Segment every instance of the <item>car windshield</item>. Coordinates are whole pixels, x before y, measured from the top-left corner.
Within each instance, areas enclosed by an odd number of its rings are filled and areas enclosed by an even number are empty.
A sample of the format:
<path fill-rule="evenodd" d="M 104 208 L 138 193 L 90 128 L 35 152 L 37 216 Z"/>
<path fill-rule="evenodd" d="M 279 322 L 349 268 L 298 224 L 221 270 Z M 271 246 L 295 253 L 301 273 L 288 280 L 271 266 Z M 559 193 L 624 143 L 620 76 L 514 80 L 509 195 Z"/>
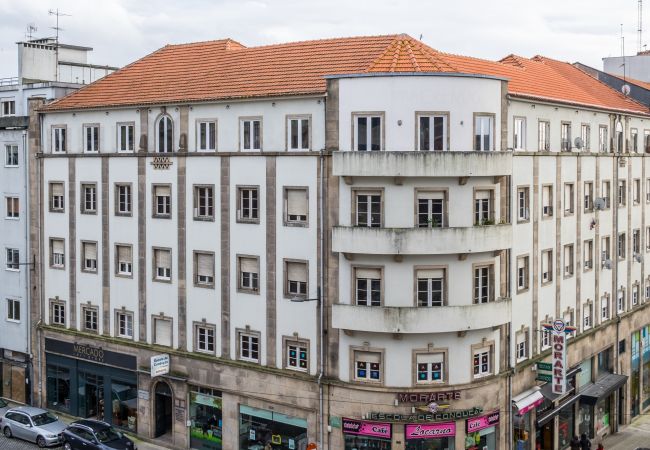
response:
<path fill-rule="evenodd" d="M 8 405 L 7 402 L 0 398 L 0 408 L 6 407 Z"/>
<path fill-rule="evenodd" d="M 119 439 L 123 436 L 118 432 L 112 428 L 108 427 L 110 428 L 106 428 L 99 430 L 95 430 L 95 434 L 100 443 L 104 443 L 114 441 Z"/>
<path fill-rule="evenodd" d="M 57 418 L 49 412 L 45 412 L 31 417 L 32 420 L 35 426 L 41 426 L 49 424 L 57 421 Z"/>

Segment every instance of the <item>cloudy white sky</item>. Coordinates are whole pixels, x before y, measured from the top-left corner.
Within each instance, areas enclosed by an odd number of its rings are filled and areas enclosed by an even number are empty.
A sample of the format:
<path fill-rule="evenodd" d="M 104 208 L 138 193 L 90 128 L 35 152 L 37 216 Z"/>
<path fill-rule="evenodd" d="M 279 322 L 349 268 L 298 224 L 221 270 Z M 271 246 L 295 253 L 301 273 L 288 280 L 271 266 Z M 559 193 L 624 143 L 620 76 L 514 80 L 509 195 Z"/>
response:
<path fill-rule="evenodd" d="M 37 24 L 36 37 L 52 35 L 55 18 L 47 14 L 49 9 L 57 8 L 71 16 L 61 17 L 61 42 L 94 47 L 91 63 L 122 66 L 168 43 L 179 43 L 230 37 L 248 46 L 307 39 L 341 36 L 407 33 L 440 50 L 496 60 L 512 52 L 526 57 L 540 54 L 566 61 L 580 61 L 601 69 L 601 57 L 620 54 L 620 27 L 622 23 L 627 54 L 635 53 L 637 46 L 637 0 L 393 0 L 77 0 L 0 0 L 0 77 L 15 76 L 17 71 L 15 42 L 24 39 L 27 24 Z M 650 39 L 650 0 L 646 0 L 646 34 Z"/>

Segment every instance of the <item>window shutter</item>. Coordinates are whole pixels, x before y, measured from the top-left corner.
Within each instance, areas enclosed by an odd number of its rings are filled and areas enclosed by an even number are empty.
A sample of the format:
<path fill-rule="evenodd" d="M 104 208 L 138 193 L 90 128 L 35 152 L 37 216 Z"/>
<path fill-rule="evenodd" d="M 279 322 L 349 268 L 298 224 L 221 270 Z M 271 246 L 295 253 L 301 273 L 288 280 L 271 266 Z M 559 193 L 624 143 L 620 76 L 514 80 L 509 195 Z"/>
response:
<path fill-rule="evenodd" d="M 86 243 L 85 246 L 85 258 L 88 259 L 92 259 L 96 260 L 97 258 L 97 248 L 96 244 L 92 243 Z"/>
<path fill-rule="evenodd" d="M 303 263 L 291 262 L 287 262 L 287 279 L 292 281 L 296 281 L 307 282 L 307 264 Z"/>
<path fill-rule="evenodd" d="M 444 192 L 440 191 L 421 191 L 417 193 L 417 198 L 420 199 L 440 199 L 444 200 Z"/>
<path fill-rule="evenodd" d="M 475 194 L 476 199 L 489 199 L 490 197 L 490 191 L 484 190 L 477 190 Z"/>
<path fill-rule="evenodd" d="M 435 278 L 444 278 L 444 269 L 426 269 L 424 270 L 418 270 L 417 273 L 417 278 L 428 278 L 426 279 Z"/>
<path fill-rule="evenodd" d="M 214 262 L 213 255 L 207 254 L 197 254 L 197 271 L 199 276 L 213 276 L 214 268 Z"/>
<path fill-rule="evenodd" d="M 357 268 L 355 272 L 356 272 L 356 278 L 381 279 L 381 273 L 380 269 L 370 268 Z"/>
<path fill-rule="evenodd" d="M 55 196 L 63 196 L 64 192 L 64 190 L 63 183 L 54 183 L 50 186 L 52 186 L 52 195 Z"/>
<path fill-rule="evenodd" d="M 249 258 L 244 257 L 240 258 L 240 270 L 241 272 L 245 272 L 258 273 L 258 267 L 257 260 L 253 258 Z"/>
<path fill-rule="evenodd" d="M 292 215 L 302 215 L 306 216 L 308 212 L 308 207 L 307 190 L 303 189 L 288 189 L 287 191 L 288 213 Z"/>
<path fill-rule="evenodd" d="M 155 343 L 159 345 L 172 346 L 172 334 L 171 321 L 167 320 L 158 319 L 154 319 L 155 323 Z"/>
<path fill-rule="evenodd" d="M 132 258 L 131 251 L 132 253 L 131 247 L 127 246 L 119 246 L 118 249 L 118 260 L 121 262 L 131 262 Z"/>
<path fill-rule="evenodd" d="M 166 268 L 171 268 L 171 252 L 166 250 L 156 250 L 156 265 L 157 267 Z"/>
<path fill-rule="evenodd" d="M 380 363 L 381 359 L 381 357 L 380 353 L 372 352 L 356 352 L 356 360 L 358 361 L 362 361 L 370 363 Z"/>
<path fill-rule="evenodd" d="M 417 357 L 417 362 L 420 363 L 440 363 L 444 362 L 444 355 L 441 353 L 433 353 L 431 354 L 418 354 Z"/>
<path fill-rule="evenodd" d="M 64 252 L 64 242 L 61 240 L 53 240 L 52 243 L 52 247 L 53 253 L 58 253 L 63 254 Z"/>
<path fill-rule="evenodd" d="M 171 196 L 171 187 L 169 186 L 157 186 L 156 189 L 156 195 L 159 196 Z"/>

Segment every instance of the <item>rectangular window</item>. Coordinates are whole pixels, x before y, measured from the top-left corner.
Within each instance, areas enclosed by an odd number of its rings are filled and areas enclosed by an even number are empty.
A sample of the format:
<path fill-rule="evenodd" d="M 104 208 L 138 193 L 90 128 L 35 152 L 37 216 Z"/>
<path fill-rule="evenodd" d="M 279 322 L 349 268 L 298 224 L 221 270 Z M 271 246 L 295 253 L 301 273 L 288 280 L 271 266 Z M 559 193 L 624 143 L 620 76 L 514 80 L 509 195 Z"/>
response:
<path fill-rule="evenodd" d="M 354 134 L 354 149 L 358 151 L 377 151 L 382 150 L 382 116 L 378 115 L 366 115 L 368 116 L 354 115 L 354 124 L 356 128 Z"/>
<path fill-rule="evenodd" d="M 494 274 L 493 265 L 474 267 L 474 287 L 473 302 L 476 304 L 486 303 L 494 300 L 493 287 L 493 281 Z"/>
<path fill-rule="evenodd" d="M 639 229 L 635 229 L 632 233 L 632 247 L 633 255 L 636 257 L 640 255 L 640 231 Z"/>
<path fill-rule="evenodd" d="M 195 286 L 210 287 L 214 286 L 215 266 L 214 254 L 206 252 L 194 252 L 195 276 Z"/>
<path fill-rule="evenodd" d="M 240 360 L 258 363 L 260 362 L 260 347 L 259 336 L 242 332 L 239 332 L 239 358 Z"/>
<path fill-rule="evenodd" d="M 288 341 L 286 343 L 286 367 L 289 369 L 307 372 L 308 370 L 308 343 Z"/>
<path fill-rule="evenodd" d="M 447 145 L 447 115 L 417 115 L 418 122 L 418 150 L 423 151 L 441 151 L 448 150 Z"/>
<path fill-rule="evenodd" d="M 593 240 L 585 240 L 583 247 L 583 254 L 584 270 L 588 270 L 593 268 Z"/>
<path fill-rule="evenodd" d="M 306 298 L 308 291 L 308 262 L 285 261 L 285 297 L 294 298 Z"/>
<path fill-rule="evenodd" d="M 513 146 L 514 150 L 525 150 L 526 146 L 526 119 L 521 117 L 514 117 L 513 142 Z"/>
<path fill-rule="evenodd" d="M 65 127 L 52 127 L 52 151 L 55 153 L 62 153 L 66 152 L 66 131 L 67 131 Z"/>
<path fill-rule="evenodd" d="M 133 314 L 129 312 L 119 311 L 116 314 L 116 319 L 117 333 L 118 337 L 130 339 L 134 338 L 133 337 Z"/>
<path fill-rule="evenodd" d="M 171 218 L 171 185 L 153 185 L 153 192 L 154 200 L 152 205 L 154 209 L 153 213 L 153 217 L 160 218 Z"/>
<path fill-rule="evenodd" d="M 116 274 L 122 276 L 131 276 L 133 272 L 132 271 L 132 247 L 129 245 L 116 245 L 116 256 L 117 260 L 116 269 Z"/>
<path fill-rule="evenodd" d="M 382 280 L 381 269 L 375 268 L 358 267 L 354 269 L 355 275 L 355 301 L 356 305 L 365 306 L 381 306 Z"/>
<path fill-rule="evenodd" d="M 608 131 L 607 126 L 601 126 L 603 125 L 599 126 L 599 151 L 602 152 L 608 152 Z"/>
<path fill-rule="evenodd" d="M 310 149 L 310 122 L 309 118 L 288 118 L 288 150 L 299 150 L 306 151 Z"/>
<path fill-rule="evenodd" d="M 238 222 L 259 223 L 259 188 L 250 186 L 248 187 L 237 187 L 237 196 L 238 200 L 237 211 L 237 218 Z"/>
<path fill-rule="evenodd" d="M 606 294 L 605 296 L 601 297 L 601 321 L 605 321 L 609 320 L 610 316 L 609 298 Z"/>
<path fill-rule="evenodd" d="M 529 288 L 530 270 L 530 260 L 528 255 L 517 258 L 517 287 L 520 292 Z"/>
<path fill-rule="evenodd" d="M 650 178 L 649 178 L 647 179 L 646 180 L 646 188 L 645 195 L 646 203 L 650 203 Z"/>
<path fill-rule="evenodd" d="M 211 326 L 201 325 L 195 325 L 196 347 L 196 351 L 214 354 L 215 350 L 215 327 Z"/>
<path fill-rule="evenodd" d="M 417 305 L 420 307 L 432 307 L 443 306 L 445 303 L 446 278 L 445 269 L 439 268 L 441 269 L 419 269 L 416 271 L 417 285 Z"/>
<path fill-rule="evenodd" d="M 20 309 L 20 301 L 16 299 L 7 299 L 7 320 L 10 321 L 18 322 L 21 320 Z"/>
<path fill-rule="evenodd" d="M 538 121 L 538 151 L 550 151 L 550 122 L 546 121 Z"/>
<path fill-rule="evenodd" d="M 644 150 L 646 153 L 650 153 L 650 130 L 644 130 Z"/>
<path fill-rule="evenodd" d="M 569 152 L 572 148 L 571 135 L 571 123 L 562 122 L 561 125 L 561 151 Z"/>
<path fill-rule="evenodd" d="M 476 190 L 474 196 L 474 225 L 490 225 L 494 224 L 494 220 L 492 210 L 493 191 L 489 190 Z"/>
<path fill-rule="evenodd" d="M 649 226 L 647 227 L 646 228 L 646 235 L 645 242 L 646 252 L 650 251 L 650 226 Z"/>
<path fill-rule="evenodd" d="M 160 249 L 156 248 L 153 250 L 154 260 L 154 279 L 160 281 L 171 281 L 171 250 L 167 249 Z"/>
<path fill-rule="evenodd" d="M 86 272 L 97 273 L 97 243 L 93 242 L 87 242 L 81 241 L 82 259 L 82 264 L 81 271 Z"/>
<path fill-rule="evenodd" d="M 309 204 L 308 199 L 308 188 L 286 187 L 284 188 L 285 212 L 285 225 L 298 225 L 307 226 L 308 220 L 308 208 Z"/>
<path fill-rule="evenodd" d="M 416 354 L 417 383 L 421 384 L 440 383 L 445 381 L 444 376 L 444 366 L 445 362 L 444 353 L 433 353 L 429 354 Z"/>
<path fill-rule="evenodd" d="M 355 370 L 354 377 L 355 381 L 370 382 L 381 382 L 381 353 L 377 352 L 358 351 L 354 351 L 354 364 Z"/>
<path fill-rule="evenodd" d="M 97 308 L 93 307 L 82 307 L 83 313 L 83 328 L 85 331 L 96 332 L 98 331 L 98 312 Z"/>
<path fill-rule="evenodd" d="M 610 239 L 609 235 L 601 238 L 601 258 L 603 266 L 604 268 L 608 262 L 606 261 L 610 261 L 611 257 L 610 250 Z"/>
<path fill-rule="evenodd" d="M 19 219 L 19 197 L 6 197 L 6 219 Z"/>
<path fill-rule="evenodd" d="M 116 184 L 115 189 L 115 199 L 116 203 L 115 205 L 116 215 L 131 215 L 132 211 L 132 199 L 131 184 Z"/>
<path fill-rule="evenodd" d="M 260 119 L 243 119 L 240 121 L 241 135 L 240 137 L 241 141 L 241 150 L 261 150 L 262 147 L 261 130 L 262 123 Z"/>
<path fill-rule="evenodd" d="M 0 102 L 0 111 L 2 116 L 10 116 L 15 115 L 15 100 L 6 100 L 8 101 L 4 101 Z"/>
<path fill-rule="evenodd" d="M 639 286 L 638 282 L 632 286 L 632 306 L 637 306 L 639 303 Z"/>
<path fill-rule="evenodd" d="M 634 153 L 638 153 L 639 148 L 638 147 L 638 131 L 635 127 L 630 130 L 630 137 L 632 150 Z"/>
<path fill-rule="evenodd" d="M 551 332 L 548 330 L 542 328 L 541 335 L 540 343 L 540 347 L 542 351 L 550 347 L 551 341 Z"/>
<path fill-rule="evenodd" d="M 530 221 L 530 212 L 529 208 L 530 200 L 529 191 L 530 193 L 529 187 L 521 187 L 517 189 L 517 197 L 518 217 L 518 221 Z"/>
<path fill-rule="evenodd" d="M 583 330 L 587 330 L 591 328 L 593 324 L 593 317 L 592 319 L 593 311 L 593 305 L 590 303 L 588 303 L 583 305 Z"/>
<path fill-rule="evenodd" d="M 18 146 L 16 145 L 5 145 L 5 167 L 18 167 L 19 163 Z"/>
<path fill-rule="evenodd" d="M 355 191 L 355 225 L 365 227 L 381 227 L 382 223 L 382 193 L 379 191 Z"/>
<path fill-rule="evenodd" d="M 633 203 L 636 205 L 640 203 L 641 191 L 640 179 L 636 179 L 634 180 L 633 181 Z"/>
<path fill-rule="evenodd" d="M 239 275 L 238 286 L 240 290 L 244 291 L 255 292 L 255 293 L 259 291 L 259 259 L 255 257 L 238 256 Z"/>
<path fill-rule="evenodd" d="M 491 349 L 488 347 L 477 350 L 473 352 L 473 374 L 474 378 L 478 378 L 489 375 L 491 374 L 491 370 L 490 357 Z"/>
<path fill-rule="evenodd" d="M 64 239 L 50 239 L 50 266 L 54 268 L 65 268 L 65 263 Z"/>
<path fill-rule="evenodd" d="M 6 270 L 14 271 L 18 271 L 20 269 L 19 258 L 19 249 L 11 248 L 6 248 Z"/>
<path fill-rule="evenodd" d="M 516 340 L 515 355 L 518 362 L 523 360 L 528 357 L 528 331 L 522 331 L 517 333 L 516 334 Z"/>
<path fill-rule="evenodd" d="M 565 215 L 573 214 L 575 209 L 574 206 L 574 183 L 564 183 L 564 201 Z"/>
<path fill-rule="evenodd" d="M 134 124 L 125 123 L 123 124 L 117 124 L 117 146 L 118 152 L 130 152 L 134 151 Z"/>
<path fill-rule="evenodd" d="M 620 313 L 624 312 L 625 310 L 626 305 L 625 290 L 618 290 L 617 293 L 617 312 Z"/>
<path fill-rule="evenodd" d="M 574 272 L 574 248 L 573 244 L 569 244 L 564 246 L 564 276 L 569 277 L 573 276 Z"/>
<path fill-rule="evenodd" d="M 84 147 L 84 152 L 99 152 L 99 125 L 83 125 Z"/>
<path fill-rule="evenodd" d="M 216 136 L 217 130 L 217 121 L 198 121 L 197 124 L 197 151 L 216 151 L 217 140 Z"/>
<path fill-rule="evenodd" d="M 154 344 L 159 345 L 170 347 L 173 345 L 172 320 L 170 319 L 159 317 L 153 317 L 154 339 Z"/>
<path fill-rule="evenodd" d="M 214 190 L 213 186 L 194 186 L 194 220 L 214 220 L 214 196 L 213 192 Z"/>
<path fill-rule="evenodd" d="M 59 301 L 51 300 L 50 303 L 50 322 L 52 325 L 65 326 L 66 324 L 66 318 L 65 303 Z"/>
<path fill-rule="evenodd" d="M 50 197 L 49 200 L 50 212 L 55 212 L 59 213 L 64 211 L 64 183 L 60 182 L 49 182 L 49 193 Z"/>
<path fill-rule="evenodd" d="M 586 124 L 582 124 L 581 127 L 581 136 L 583 148 L 584 150 L 589 151 L 590 149 L 590 142 L 591 134 L 590 125 Z"/>
<path fill-rule="evenodd" d="M 81 183 L 81 193 L 82 197 L 81 202 L 81 213 L 86 214 L 96 214 L 97 210 L 97 191 L 96 184 L 92 183 Z"/>
<path fill-rule="evenodd" d="M 584 210 L 585 212 L 589 212 L 593 210 L 593 182 L 589 181 L 584 183 Z"/>
<path fill-rule="evenodd" d="M 602 182 L 602 198 L 604 199 L 605 205 L 605 209 L 606 209 L 610 208 L 611 200 L 610 201 L 611 195 L 611 186 L 610 181 L 606 180 Z"/>
<path fill-rule="evenodd" d="M 474 132 L 474 151 L 490 151 L 494 150 L 494 138 L 493 134 L 494 122 L 494 117 L 490 115 L 475 115 Z"/>
<path fill-rule="evenodd" d="M 620 260 L 625 259 L 626 255 L 626 234 L 624 233 L 620 233 L 618 237 L 617 247 L 618 253 L 618 257 Z"/>
<path fill-rule="evenodd" d="M 542 187 L 542 217 L 553 217 L 553 186 L 547 185 Z"/>
<path fill-rule="evenodd" d="M 617 198 L 618 206 L 625 206 L 626 204 L 626 180 L 619 180 L 618 185 Z"/>
<path fill-rule="evenodd" d="M 541 251 L 541 280 L 542 284 L 548 283 L 553 280 L 553 251 L 550 249 Z"/>
<path fill-rule="evenodd" d="M 446 226 L 446 213 L 445 209 L 446 203 L 446 194 L 442 191 L 417 191 L 417 226 L 423 228 L 433 228 Z"/>

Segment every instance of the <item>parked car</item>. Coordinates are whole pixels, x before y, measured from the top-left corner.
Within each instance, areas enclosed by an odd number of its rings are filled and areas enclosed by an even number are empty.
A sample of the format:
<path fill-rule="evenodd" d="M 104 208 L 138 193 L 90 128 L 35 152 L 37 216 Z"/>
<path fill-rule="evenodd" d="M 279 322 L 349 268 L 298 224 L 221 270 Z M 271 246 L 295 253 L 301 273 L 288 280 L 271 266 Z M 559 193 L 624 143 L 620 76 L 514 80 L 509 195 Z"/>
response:
<path fill-rule="evenodd" d="M 41 448 L 53 445 L 59 445 L 62 441 L 62 432 L 67 426 L 57 418 L 58 417 L 43 409 L 31 407 L 17 407 L 15 408 L 10 408 L 0 420 L 0 427 L 5 437 L 10 438 L 14 437 L 26 440 L 37 444 Z"/>
<path fill-rule="evenodd" d="M 70 424 L 70 426 L 63 431 L 64 450 L 138 450 L 133 442 L 119 431 L 115 429 L 106 422 L 86 419 L 77 421 Z"/>
<path fill-rule="evenodd" d="M 0 398 L 0 422 L 1 420 L 1 419 L 10 407 L 6 401 L 4 399 Z"/>

